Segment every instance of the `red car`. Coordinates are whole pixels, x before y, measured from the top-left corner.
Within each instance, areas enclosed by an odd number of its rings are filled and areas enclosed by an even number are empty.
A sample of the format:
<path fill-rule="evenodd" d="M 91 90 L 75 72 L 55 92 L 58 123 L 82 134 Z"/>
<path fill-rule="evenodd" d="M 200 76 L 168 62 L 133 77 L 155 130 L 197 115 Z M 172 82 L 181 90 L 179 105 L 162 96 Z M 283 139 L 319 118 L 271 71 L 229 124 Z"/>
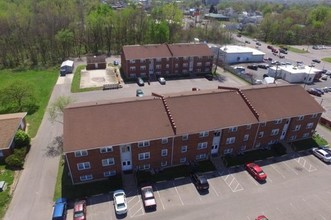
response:
<path fill-rule="evenodd" d="M 267 177 L 266 173 L 263 171 L 261 167 L 254 163 L 249 163 L 245 164 L 245 167 L 248 172 L 257 180 L 261 181 L 265 181 Z"/>
<path fill-rule="evenodd" d="M 80 200 L 82 201 L 75 202 L 73 212 L 74 212 L 73 215 L 73 219 L 76 220 L 86 220 L 86 201 L 84 200 Z"/>
<path fill-rule="evenodd" d="M 261 215 L 255 218 L 257 219 L 254 220 L 268 220 L 268 218 L 266 216 L 262 215 Z"/>

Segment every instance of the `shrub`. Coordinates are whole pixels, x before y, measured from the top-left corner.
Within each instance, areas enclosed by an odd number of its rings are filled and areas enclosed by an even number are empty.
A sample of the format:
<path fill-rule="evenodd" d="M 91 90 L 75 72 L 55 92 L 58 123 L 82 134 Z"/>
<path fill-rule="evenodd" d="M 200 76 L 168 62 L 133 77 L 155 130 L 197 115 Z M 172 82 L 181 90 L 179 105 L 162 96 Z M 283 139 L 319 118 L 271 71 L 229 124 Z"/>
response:
<path fill-rule="evenodd" d="M 18 130 L 14 137 L 15 147 L 19 148 L 29 146 L 31 141 L 31 139 L 29 135 L 23 131 L 22 130 Z"/>
<path fill-rule="evenodd" d="M 22 168 L 24 164 L 24 160 L 26 155 L 27 149 L 27 147 L 23 147 L 19 149 L 14 149 L 14 153 L 9 156 L 5 159 L 6 164 L 11 167 L 13 167 Z"/>

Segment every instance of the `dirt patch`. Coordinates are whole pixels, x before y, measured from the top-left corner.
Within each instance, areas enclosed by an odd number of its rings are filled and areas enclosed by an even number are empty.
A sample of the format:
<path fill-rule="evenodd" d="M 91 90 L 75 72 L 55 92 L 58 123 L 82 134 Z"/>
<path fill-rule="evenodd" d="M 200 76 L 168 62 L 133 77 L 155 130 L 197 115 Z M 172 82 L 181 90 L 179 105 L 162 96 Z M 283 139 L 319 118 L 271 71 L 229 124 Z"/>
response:
<path fill-rule="evenodd" d="M 117 73 L 117 71 L 118 71 L 116 67 L 107 67 L 106 69 L 98 70 L 89 70 L 83 69 L 81 72 L 81 77 L 80 88 L 101 87 L 105 84 L 117 84 L 121 81 Z"/>

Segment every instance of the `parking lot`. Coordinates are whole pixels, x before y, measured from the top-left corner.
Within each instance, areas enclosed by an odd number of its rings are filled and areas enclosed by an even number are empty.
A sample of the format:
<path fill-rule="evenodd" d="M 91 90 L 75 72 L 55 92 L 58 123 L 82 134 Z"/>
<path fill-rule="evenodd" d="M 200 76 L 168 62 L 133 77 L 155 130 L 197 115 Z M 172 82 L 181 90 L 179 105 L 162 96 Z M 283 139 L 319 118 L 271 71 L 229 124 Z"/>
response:
<path fill-rule="evenodd" d="M 188 177 L 176 179 L 171 181 L 158 182 L 154 186 L 154 193 L 157 203 L 157 211 L 145 213 L 140 195 L 137 191 L 127 192 L 128 212 L 127 216 L 123 217 L 129 219 L 168 219 L 168 213 L 178 213 L 177 219 L 194 219 L 200 218 L 200 214 L 193 214 L 199 209 L 203 208 L 205 219 L 213 219 L 213 215 L 219 216 L 226 215 L 225 219 L 253 219 L 259 215 L 264 214 L 271 219 L 324 219 L 326 220 L 331 218 L 331 211 L 330 207 L 331 199 L 330 173 L 331 165 L 324 163 L 307 151 L 299 153 L 293 153 L 282 157 L 272 158 L 262 161 L 255 162 L 261 166 L 268 176 L 265 183 L 258 182 L 244 170 L 243 166 L 220 169 L 206 174 L 210 186 L 208 193 L 199 193 Z M 120 216 L 116 216 L 114 210 L 111 193 L 88 198 L 88 206 L 87 217 L 92 220 L 111 219 L 123 218 Z M 180 211 L 189 209 L 191 214 L 183 215 Z M 73 211 L 69 210 L 68 218 L 70 219 Z"/>

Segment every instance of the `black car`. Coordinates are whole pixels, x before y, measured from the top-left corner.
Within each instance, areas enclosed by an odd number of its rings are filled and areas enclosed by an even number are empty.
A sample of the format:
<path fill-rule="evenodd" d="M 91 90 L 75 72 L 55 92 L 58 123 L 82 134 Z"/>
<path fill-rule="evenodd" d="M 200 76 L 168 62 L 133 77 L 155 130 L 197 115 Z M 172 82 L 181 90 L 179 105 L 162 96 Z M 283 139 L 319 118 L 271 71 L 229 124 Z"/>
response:
<path fill-rule="evenodd" d="M 281 48 L 280 47 L 279 52 L 284 54 L 288 54 L 288 53 L 285 49 Z"/>
<path fill-rule="evenodd" d="M 142 78 L 140 77 L 138 77 L 137 80 L 137 84 L 140 86 L 144 86 L 144 82 Z"/>
<path fill-rule="evenodd" d="M 256 42 L 256 45 L 261 46 L 261 43 L 260 42 Z"/>
<path fill-rule="evenodd" d="M 257 70 L 258 68 L 258 66 L 256 65 L 248 65 L 247 67 L 248 69 Z"/>
<path fill-rule="evenodd" d="M 212 81 L 214 77 L 212 74 L 206 74 L 205 77 L 207 80 Z"/>
<path fill-rule="evenodd" d="M 321 63 L 321 61 L 317 59 L 313 59 L 312 61 L 316 63 Z"/>
<path fill-rule="evenodd" d="M 246 44 L 250 44 L 250 41 L 246 40 L 245 42 Z"/>
<path fill-rule="evenodd" d="M 267 69 L 269 68 L 269 65 L 267 64 L 260 64 L 259 63 L 258 68 Z"/>
<path fill-rule="evenodd" d="M 192 181 L 195 186 L 197 189 L 198 190 L 208 190 L 209 188 L 209 184 L 207 179 L 204 175 L 197 173 L 192 173 L 191 176 Z"/>

